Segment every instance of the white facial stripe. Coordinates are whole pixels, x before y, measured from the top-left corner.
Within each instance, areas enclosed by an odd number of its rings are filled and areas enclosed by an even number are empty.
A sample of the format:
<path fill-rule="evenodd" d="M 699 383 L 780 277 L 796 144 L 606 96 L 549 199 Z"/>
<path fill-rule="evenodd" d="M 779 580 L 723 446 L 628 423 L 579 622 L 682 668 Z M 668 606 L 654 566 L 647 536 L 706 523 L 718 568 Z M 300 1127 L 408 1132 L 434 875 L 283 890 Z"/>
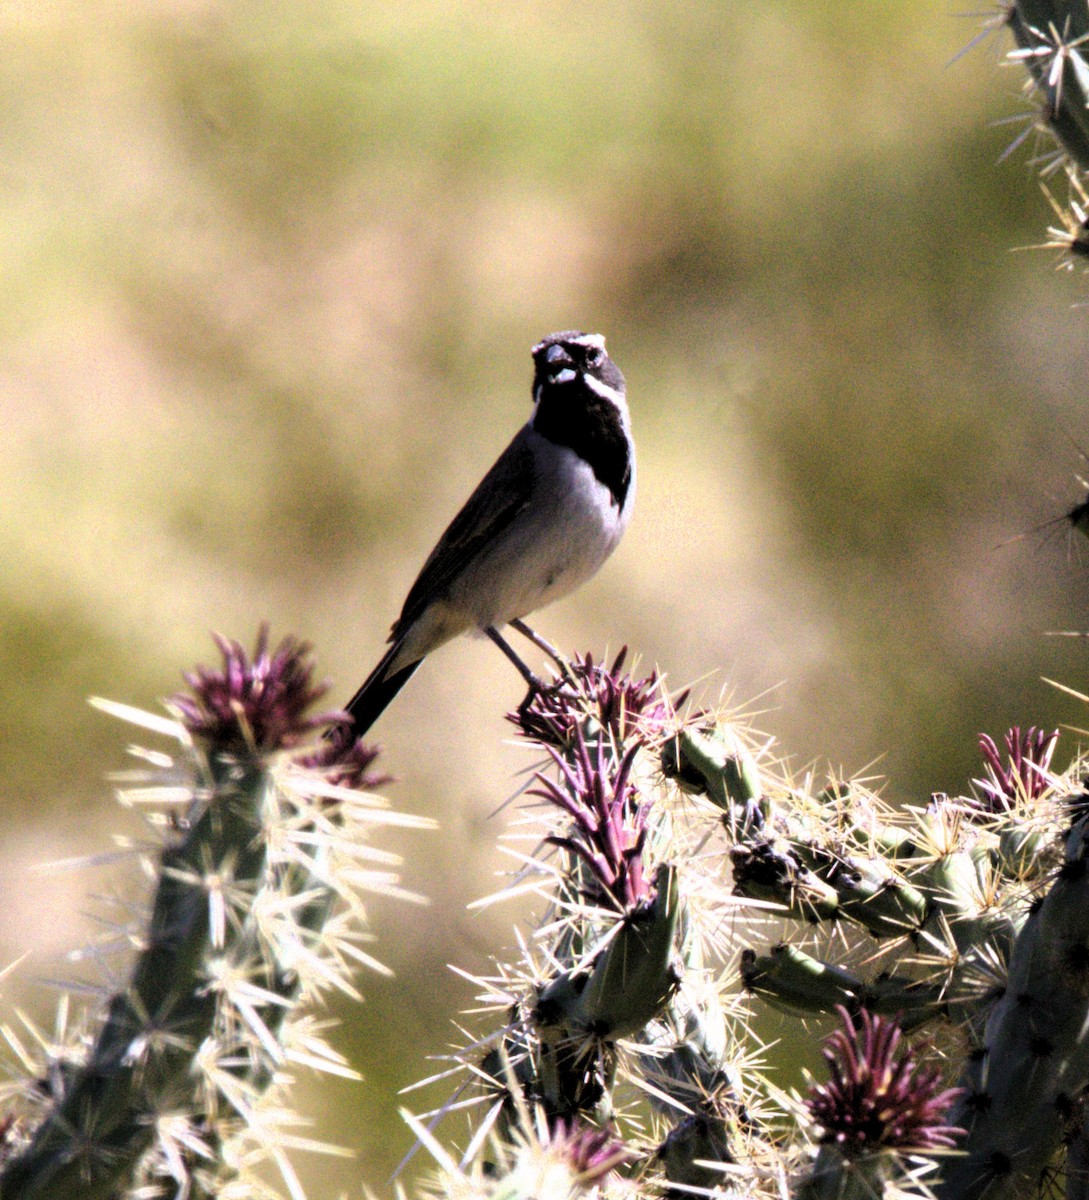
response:
<path fill-rule="evenodd" d="M 572 339 L 571 344 L 578 345 L 590 348 L 595 348 L 605 351 L 605 339 L 603 335 L 597 334 L 586 334 L 576 339 Z"/>
<path fill-rule="evenodd" d="M 584 379 L 587 386 L 600 397 L 609 401 L 619 408 L 623 409 L 625 405 L 624 397 L 621 393 L 590 374 L 585 374 Z"/>

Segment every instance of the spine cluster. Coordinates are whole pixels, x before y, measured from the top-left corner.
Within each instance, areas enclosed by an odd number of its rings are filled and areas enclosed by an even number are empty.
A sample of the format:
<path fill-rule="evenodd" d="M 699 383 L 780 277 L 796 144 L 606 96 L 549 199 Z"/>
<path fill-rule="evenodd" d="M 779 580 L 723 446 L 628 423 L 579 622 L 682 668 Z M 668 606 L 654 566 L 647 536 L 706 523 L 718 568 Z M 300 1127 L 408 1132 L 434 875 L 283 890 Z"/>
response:
<path fill-rule="evenodd" d="M 1078 890 L 1086 811 L 1078 763 L 1059 776 L 1050 767 L 1058 735 L 1033 729 L 1008 731 L 1003 749 L 982 737 L 980 777 L 964 796 L 933 795 L 926 805 L 894 811 L 861 781 L 794 782 L 756 737 L 737 723 L 702 712 L 683 716 L 658 681 L 578 659 L 567 681 L 514 718 L 547 762 L 527 796 L 530 847 L 510 891 L 537 890 L 542 906 L 535 929 L 519 938 L 520 954 L 477 982 L 494 1015 L 458 1058 L 480 1101 L 456 1168 L 453 1154 L 431 1194 L 474 1196 L 793 1195 L 810 1200 L 886 1194 L 997 1197 L 1033 1195 L 1061 1168 L 1087 1075 L 1081 1032 L 1089 1025 L 1089 990 L 1080 984 L 1089 938 Z M 758 1031 L 767 1006 L 791 1014 L 790 1051 L 823 1045 L 824 1067 L 801 1096 L 767 1067 Z M 570 1149 L 575 1131 L 596 1139 L 595 1171 Z"/>
<path fill-rule="evenodd" d="M 691 710 L 658 679 L 625 673 L 623 653 L 609 665 L 578 658 L 553 688 L 530 697 L 511 719 L 539 762 L 513 827 L 515 872 L 503 892 L 538 898 L 534 924 L 479 983 L 478 1026 L 447 1072 L 464 1077 L 448 1110 L 407 1119 L 439 1163 L 416 1195 L 493 1198 L 727 1195 L 805 1200 L 867 1200 L 890 1193 L 962 1200 L 1031 1197 L 1058 1176 L 1082 1180 L 1089 1016 L 1089 803 L 1076 760 L 1060 775 L 1052 767 L 1058 734 L 1030 728 L 980 740 L 980 776 L 964 794 L 894 811 L 861 780 L 792 780 L 769 743 L 726 715 Z M 381 783 L 371 749 L 346 739 L 337 714 L 309 715 L 322 690 L 313 684 L 308 648 L 289 640 L 272 652 L 263 632 L 252 659 L 236 643 L 221 642 L 222 666 L 193 672 L 167 719 L 105 706 L 174 742 L 173 752 L 140 751 L 141 768 L 126 778 L 125 802 L 144 806 L 161 844 L 148 865 L 157 882 L 131 964 L 96 1013 L 36 1057 L 6 1028 L 23 1073 L 4 1095 L 0 1192 L 2 1197 L 269 1196 L 254 1164 L 272 1159 L 288 1194 L 302 1194 L 290 1164 L 290 1073 L 300 1064 L 353 1073 L 319 1038 L 312 1005 L 331 986 L 354 995 L 353 967 L 370 964 L 359 889 L 395 884 L 372 841 L 377 824 L 400 822 L 370 790 Z M 791 1014 L 786 1049 L 818 1065 L 808 1083 L 770 1069 L 760 1033 L 768 1008 Z"/>
<path fill-rule="evenodd" d="M 1036 159 L 1059 225 L 1050 229 L 1048 246 L 1063 251 L 1065 265 L 1089 255 L 1089 195 L 1086 185 L 1089 168 L 1089 10 L 1078 0 L 1008 0 L 1001 9 L 999 21 L 1009 27 L 1016 45 L 1006 54 L 1009 62 L 1028 71 L 1025 89 L 1032 109 L 1026 129 L 1018 141 L 1034 133 L 1042 134 L 1044 148 Z M 1065 194 L 1053 195 L 1051 180 L 1061 179 Z"/>
<path fill-rule="evenodd" d="M 294 1069 L 304 1065 L 352 1076 L 354 1072 L 320 1037 L 313 1004 L 332 987 L 355 994 L 351 969 L 368 961 L 362 890 L 394 883 L 387 870 L 372 867 L 374 829 L 399 819 L 366 790 L 383 780 L 373 768 L 373 752 L 337 737 L 336 714 L 314 717 L 308 711 L 325 689 L 314 685 L 308 647 L 289 639 L 272 652 L 263 630 L 252 660 L 238 644 L 221 641 L 222 667 L 195 671 L 166 719 L 113 705 L 101 705 L 174 743 L 173 751 L 138 751 L 143 767 L 125 778 L 124 801 L 143 808 L 161 846 L 147 866 L 157 882 L 126 977 L 88 1022 L 30 1056 L 12 1028 L 4 1030 L 9 1045 L 21 1051 L 23 1076 L 7 1090 L 0 1186 L 3 1198 L 261 1196 L 256 1169 L 264 1160 L 275 1163 L 289 1193 L 301 1192 L 286 1152 L 293 1139 L 278 1100 Z M 307 734 L 324 728 L 334 735 L 318 752 L 299 749 Z"/>

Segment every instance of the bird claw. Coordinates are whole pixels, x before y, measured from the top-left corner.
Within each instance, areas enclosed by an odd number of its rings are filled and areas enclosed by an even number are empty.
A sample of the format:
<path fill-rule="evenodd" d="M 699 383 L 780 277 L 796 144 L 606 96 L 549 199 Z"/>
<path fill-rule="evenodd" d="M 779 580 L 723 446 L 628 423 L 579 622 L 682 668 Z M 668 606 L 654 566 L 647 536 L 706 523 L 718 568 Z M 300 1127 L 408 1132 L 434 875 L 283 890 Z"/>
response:
<path fill-rule="evenodd" d="M 566 670 L 564 676 L 552 682 L 546 682 L 535 675 L 528 679 L 529 686 L 526 694 L 518 707 L 517 712 L 520 719 L 524 718 L 538 696 L 555 696 L 564 695 L 573 699 L 577 694 L 573 687 L 574 679 Z"/>

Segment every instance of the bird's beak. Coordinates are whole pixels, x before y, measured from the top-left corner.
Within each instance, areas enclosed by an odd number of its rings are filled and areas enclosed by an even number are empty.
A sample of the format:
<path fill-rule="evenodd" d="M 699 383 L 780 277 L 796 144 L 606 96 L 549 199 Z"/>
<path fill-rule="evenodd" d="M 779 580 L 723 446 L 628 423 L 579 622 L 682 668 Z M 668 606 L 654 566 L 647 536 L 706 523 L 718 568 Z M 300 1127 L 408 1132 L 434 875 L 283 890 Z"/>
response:
<path fill-rule="evenodd" d="M 564 347 L 559 344 L 554 344 L 549 347 L 544 356 L 547 363 L 553 364 L 573 365 L 573 361 Z"/>
<path fill-rule="evenodd" d="M 540 364 L 542 375 L 548 377 L 555 382 L 563 382 L 574 377 L 574 360 L 561 344 L 553 344 L 545 351 Z"/>

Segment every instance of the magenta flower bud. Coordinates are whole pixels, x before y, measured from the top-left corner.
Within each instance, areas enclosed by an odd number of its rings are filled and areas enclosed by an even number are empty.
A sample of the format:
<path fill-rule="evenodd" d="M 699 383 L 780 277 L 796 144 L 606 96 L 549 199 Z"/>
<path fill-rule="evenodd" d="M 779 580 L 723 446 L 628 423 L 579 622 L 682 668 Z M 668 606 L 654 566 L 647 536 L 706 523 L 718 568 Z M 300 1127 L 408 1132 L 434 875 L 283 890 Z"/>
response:
<path fill-rule="evenodd" d="M 930 1151 L 954 1146 L 956 1135 L 964 1131 L 948 1126 L 942 1118 L 961 1089 L 942 1089 L 939 1067 L 919 1065 L 925 1049 L 904 1044 L 899 1024 L 861 1009 L 856 1018 L 840 1006 L 843 1028 L 828 1035 L 822 1052 L 831 1073 L 828 1084 L 812 1086 L 808 1100 L 809 1113 L 822 1130 L 821 1143 L 834 1145 L 848 1156 L 858 1156 L 884 1149 L 902 1152 Z"/>

